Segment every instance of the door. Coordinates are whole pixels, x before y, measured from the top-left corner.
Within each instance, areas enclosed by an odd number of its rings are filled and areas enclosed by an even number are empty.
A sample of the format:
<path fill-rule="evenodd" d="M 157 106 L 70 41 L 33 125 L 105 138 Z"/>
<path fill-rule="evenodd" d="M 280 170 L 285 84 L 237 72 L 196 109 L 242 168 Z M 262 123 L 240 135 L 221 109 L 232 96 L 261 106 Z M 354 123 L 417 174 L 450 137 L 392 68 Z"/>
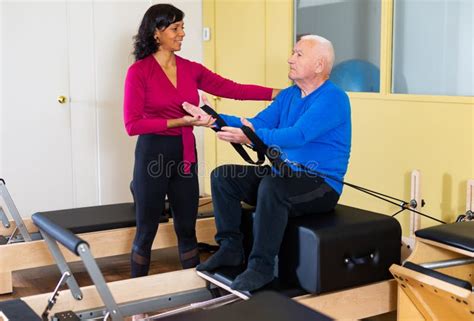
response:
<path fill-rule="evenodd" d="M 123 92 L 125 75 L 129 65 L 133 63 L 133 37 L 137 32 L 142 17 L 150 5 L 150 1 L 141 0 L 132 2 L 76 1 L 25 3 L 1 2 L 2 38 L 2 103 L 0 113 L 0 177 L 4 178 L 22 216 L 30 216 L 33 212 L 131 201 L 129 185 L 132 175 L 136 137 L 127 137 L 123 122 Z M 182 56 L 195 61 L 201 61 L 201 2 L 181 0 L 174 3 L 190 15 L 186 20 L 188 33 Z M 55 100 L 61 95 L 67 98 L 62 105 Z M 202 138 L 197 134 L 198 148 L 202 149 Z"/>
<path fill-rule="evenodd" d="M 2 98 L 0 126 L 2 154 L 0 168 L 0 176 L 4 178 L 21 214 L 26 217 L 37 211 L 71 207 L 73 202 L 72 156 L 71 147 L 71 118 L 69 98 L 69 79 L 67 37 L 67 7 L 65 2 L 1 2 L 2 34 L 2 59 L 1 63 L 2 75 Z M 57 101 L 57 96 L 65 96 L 66 100 L 63 104 Z"/>
<path fill-rule="evenodd" d="M 95 61 L 95 114 L 97 125 L 96 137 L 98 146 L 97 151 L 98 176 L 97 181 L 99 191 L 98 196 L 100 204 L 108 204 L 124 202 L 132 199 L 129 188 L 129 184 L 132 178 L 136 137 L 129 137 L 126 133 L 123 120 L 123 92 L 125 76 L 128 68 L 134 61 L 132 53 L 133 49 L 133 36 L 137 33 L 138 27 L 144 14 L 150 5 L 149 1 L 121 2 L 109 2 L 99 1 L 89 5 L 93 14 L 93 29 L 90 36 L 92 49 Z"/>

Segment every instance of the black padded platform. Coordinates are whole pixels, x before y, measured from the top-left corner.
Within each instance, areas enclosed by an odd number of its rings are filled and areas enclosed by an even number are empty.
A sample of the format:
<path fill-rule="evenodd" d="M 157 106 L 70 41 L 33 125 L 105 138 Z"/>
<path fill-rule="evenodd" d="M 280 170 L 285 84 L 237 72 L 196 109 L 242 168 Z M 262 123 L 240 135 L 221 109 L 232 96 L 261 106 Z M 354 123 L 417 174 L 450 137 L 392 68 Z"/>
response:
<path fill-rule="evenodd" d="M 187 321 L 191 320 L 196 321 L 268 321 L 324 321 L 332 319 L 322 314 L 308 308 L 284 296 L 274 292 L 262 292 L 252 297 L 250 300 L 237 302 L 214 309 L 184 313 L 177 315 L 163 318 L 164 321 Z"/>
<path fill-rule="evenodd" d="M 308 292 L 318 294 L 362 285 L 389 279 L 391 275 L 388 269 L 391 265 L 400 263 L 401 238 L 401 227 L 397 220 L 392 217 L 360 209 L 342 205 L 337 205 L 334 211 L 326 213 L 292 217 L 289 220 L 278 258 L 279 262 L 278 269 L 276 276 L 280 279 L 292 284 L 294 288 L 300 287 Z M 245 239 L 249 238 L 252 232 L 251 225 L 248 221 L 252 215 L 245 215 L 243 222 Z M 243 243 L 249 244 L 247 240 Z"/>
<path fill-rule="evenodd" d="M 135 211 L 134 203 L 123 203 L 116 204 L 77 208 L 43 212 L 39 212 L 44 216 L 60 226 L 76 234 L 121 228 L 132 227 L 136 226 Z M 198 218 L 204 218 L 213 216 L 212 213 L 199 211 Z M 169 221 L 166 216 L 157 214 L 161 223 Z"/>
<path fill-rule="evenodd" d="M 131 227 L 136 225 L 135 216 L 135 211 L 133 203 L 123 203 L 121 204 L 117 204 L 97 206 L 60 210 L 44 212 L 41 212 L 43 215 L 62 227 L 69 230 L 74 233 L 85 233 L 120 228 Z"/>
<path fill-rule="evenodd" d="M 11 300 L 0 302 L 0 311 L 2 311 L 10 321 L 42 321 L 41 317 L 36 314 L 25 302 L 20 299 Z"/>
<path fill-rule="evenodd" d="M 456 223 L 439 225 L 427 228 L 422 229 L 415 232 L 415 236 L 422 238 L 434 241 L 455 247 L 472 252 L 474 252 L 474 221 L 469 221 L 465 222 L 460 222 Z"/>

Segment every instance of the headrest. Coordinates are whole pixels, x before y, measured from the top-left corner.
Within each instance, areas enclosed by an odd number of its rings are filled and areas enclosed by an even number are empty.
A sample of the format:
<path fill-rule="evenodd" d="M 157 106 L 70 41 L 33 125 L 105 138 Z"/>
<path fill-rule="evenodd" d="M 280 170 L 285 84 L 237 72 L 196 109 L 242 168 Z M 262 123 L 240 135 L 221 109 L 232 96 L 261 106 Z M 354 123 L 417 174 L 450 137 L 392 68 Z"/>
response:
<path fill-rule="evenodd" d="M 422 229 L 415 232 L 415 236 L 422 238 L 434 241 L 455 247 L 472 252 L 474 252 L 474 221 L 469 221 L 465 222 L 461 222 L 449 224 L 439 225 L 427 228 Z"/>

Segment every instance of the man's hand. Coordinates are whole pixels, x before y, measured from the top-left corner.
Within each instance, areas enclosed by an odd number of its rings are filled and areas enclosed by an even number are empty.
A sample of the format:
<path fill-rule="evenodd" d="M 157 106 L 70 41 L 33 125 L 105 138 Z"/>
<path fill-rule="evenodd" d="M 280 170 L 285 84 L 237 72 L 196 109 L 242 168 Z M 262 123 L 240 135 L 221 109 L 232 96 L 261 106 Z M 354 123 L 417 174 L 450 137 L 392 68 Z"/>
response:
<path fill-rule="evenodd" d="M 227 142 L 243 144 L 251 144 L 251 142 L 241 129 L 239 128 L 225 126 L 220 129 L 222 130 L 216 133 L 217 137 L 222 140 Z M 254 130 L 254 128 L 252 124 L 246 119 L 241 117 L 241 121 L 243 125 L 247 126 L 253 130 Z"/>
<path fill-rule="evenodd" d="M 250 122 L 245 118 L 241 117 L 241 119 L 240 119 L 242 124 L 250 128 L 251 129 L 253 130 L 251 131 L 255 131 L 255 130 L 252 123 Z"/>

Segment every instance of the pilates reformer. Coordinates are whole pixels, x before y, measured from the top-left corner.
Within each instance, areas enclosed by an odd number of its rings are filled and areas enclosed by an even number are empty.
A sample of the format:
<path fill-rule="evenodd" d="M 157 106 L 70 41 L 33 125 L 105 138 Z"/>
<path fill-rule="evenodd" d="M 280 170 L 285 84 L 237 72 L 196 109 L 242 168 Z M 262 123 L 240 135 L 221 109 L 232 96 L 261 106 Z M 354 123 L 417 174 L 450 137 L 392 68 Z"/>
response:
<path fill-rule="evenodd" d="M 416 238 L 414 250 L 401 266 L 395 262 L 389 269 L 399 285 L 398 292 L 398 320 L 474 320 L 474 289 L 473 285 L 474 277 L 474 221 L 467 220 L 455 223 L 439 225 L 422 229 L 417 228 L 414 234 Z M 307 255 L 312 253 L 299 246 L 293 246 L 298 240 L 302 244 L 311 244 L 310 238 L 304 236 L 311 229 L 311 225 L 307 226 L 290 220 L 289 229 L 279 256 L 279 267 L 287 270 L 295 270 L 301 287 L 311 293 L 325 292 L 320 289 L 311 287 L 312 281 L 310 276 L 301 273 L 301 267 L 310 266 L 310 270 L 324 271 L 321 266 L 312 267 L 310 261 L 301 257 L 297 260 L 300 267 L 295 266 L 295 254 L 292 258 L 285 257 L 285 250 L 303 252 Z M 230 285 L 235 277 L 240 271 L 232 271 L 228 269 L 220 269 L 212 273 L 206 272 L 196 272 L 209 282 L 217 285 L 235 294 L 244 299 L 251 297 L 252 293 L 232 291 Z M 471 188 L 472 180 L 468 181 L 467 213 L 471 209 L 472 199 Z M 291 240 L 291 233 L 295 224 L 306 231 L 298 233 L 298 237 Z M 325 225 L 321 219 L 307 218 L 307 221 L 319 226 Z M 315 248 L 324 238 L 324 233 L 319 233 L 314 229 L 318 242 L 314 242 Z M 419 171 L 413 171 L 416 179 L 411 181 L 419 183 L 420 177 Z M 283 279 L 290 277 L 283 269 L 280 273 Z M 276 290 L 282 291 L 278 284 L 267 286 Z M 344 271 L 335 271 L 335 275 L 344 278 Z M 362 278 L 354 269 L 351 273 L 358 279 Z M 335 210 L 335 215 L 339 215 L 340 208 L 339 204 Z M 336 248 L 335 252 L 339 251 L 340 244 L 332 243 Z M 316 248 L 316 252 L 327 253 L 320 248 Z M 386 238 L 391 238 L 390 233 L 384 232 Z M 372 221 L 375 226 L 381 227 L 380 223 Z M 367 213 L 353 213 L 364 217 Z M 419 189 L 415 188 L 414 192 L 419 196 Z M 329 256 L 324 256 L 324 260 L 331 260 Z M 366 235 L 371 236 L 370 232 L 365 231 Z M 382 251 L 388 251 L 382 245 Z M 319 274 L 322 280 L 324 275 Z M 416 208 L 416 203 L 411 205 Z M 358 243 L 357 248 L 362 248 Z M 338 314 L 338 318 L 344 317 Z"/>
<path fill-rule="evenodd" d="M 116 204 L 52 211 L 46 212 L 53 217 L 57 223 L 75 233 L 81 233 L 81 237 L 94 247 L 94 256 L 99 257 L 105 257 L 129 253 L 135 232 L 134 203 Z M 0 294 L 9 293 L 13 291 L 12 272 L 20 270 L 50 265 L 54 262 L 37 228 L 30 219 L 22 218 L 5 184 L 5 180 L 0 179 L 0 234 Z M 196 229 L 199 241 L 206 243 L 213 243 L 213 235 L 215 231 L 214 220 L 208 216 L 211 207 L 210 197 L 200 198 L 200 218 L 197 222 Z M 160 230 L 153 244 L 152 249 L 156 249 L 176 246 L 177 243 L 172 223 L 165 223 L 160 225 Z M 78 261 L 77 256 L 66 254 L 67 261 Z M 11 216 L 13 220 L 9 220 L 7 214 Z"/>
<path fill-rule="evenodd" d="M 291 305 L 296 313 L 311 316 L 303 320 L 327 320 L 327 316 L 337 319 L 358 319 L 395 310 L 396 287 L 393 279 L 364 285 L 358 284 L 368 281 L 363 269 L 374 269 L 374 261 L 370 261 L 371 255 L 364 257 L 347 256 L 343 260 L 345 273 L 338 270 L 332 272 L 340 278 L 332 282 L 327 268 L 337 269 L 338 265 L 331 262 L 333 258 L 325 256 L 317 265 L 322 275 L 300 273 L 293 264 L 307 256 L 287 257 L 283 253 L 279 259 L 295 273 L 295 282 L 305 282 L 304 288 L 290 288 L 282 284 L 272 284 L 267 290 L 281 292 L 278 296 L 259 291 L 245 295 L 248 301 L 243 302 L 234 294 L 223 294 L 220 288 L 224 288 L 233 272 L 220 270 L 222 284 L 218 287 L 201 279 L 193 269 L 154 275 L 136 279 L 105 283 L 86 242 L 53 222 L 43 213 L 33 215 L 33 220 L 39 227 L 56 261 L 62 276 L 55 292 L 0 303 L 0 309 L 12 320 L 42 320 L 62 320 L 67 317 L 71 320 L 102 319 L 121 320 L 124 316 L 142 312 L 167 310 L 154 316 L 149 320 L 221 320 L 224 313 L 232 313 L 231 317 L 240 320 L 235 316 L 241 313 L 250 321 L 255 320 L 246 312 L 253 311 L 252 305 L 270 306 L 269 311 L 279 311 L 280 307 Z M 474 239 L 473 231 L 474 221 L 435 226 L 417 231 L 417 245 L 409 261 L 423 269 L 444 267 L 443 273 L 449 275 L 448 280 L 457 279 L 454 286 L 429 274 L 419 277 L 419 270 L 414 270 L 394 264 L 390 269 L 398 282 L 405 282 L 398 294 L 399 320 L 411 320 L 420 307 L 409 305 L 411 301 L 401 293 L 409 287 L 441 293 L 440 299 L 449 300 L 447 309 L 445 301 L 434 301 L 435 308 L 440 307 L 455 316 L 469 317 L 473 307 L 472 283 Z M 81 257 L 95 285 L 79 289 L 56 242 L 59 242 Z M 326 236 L 335 234 L 328 221 L 320 221 L 325 227 L 308 232 L 308 226 L 303 227 L 304 222 L 291 222 L 299 237 L 306 241 L 305 236 L 319 237 L 324 245 Z M 383 220 L 382 215 L 359 212 L 357 216 L 365 216 L 366 223 L 375 226 L 382 237 L 392 239 L 387 234 L 387 227 L 390 231 L 391 219 Z M 339 221 L 344 220 L 344 210 L 354 211 L 354 208 L 343 208 L 329 216 L 339 216 Z M 311 315 L 309 310 L 289 302 L 288 297 L 320 313 Z M 280 312 L 281 319 L 265 319 L 263 315 L 259 320 L 294 320 L 294 315 L 287 318 Z M 360 222 L 344 223 L 347 227 L 361 227 Z M 312 252 L 327 253 L 327 249 L 322 245 Z M 70 290 L 57 291 L 62 284 L 67 284 Z M 383 259 L 383 254 L 376 250 L 379 262 Z M 333 238 L 330 244 L 340 246 L 345 242 L 335 243 Z M 19 308 L 21 318 L 14 317 Z M 450 318 L 432 318 L 446 321 Z M 431 265 L 422 264 L 427 259 Z M 298 249 L 291 252 L 302 251 L 299 244 Z M 132 288 L 140 289 L 133 294 Z M 215 275 L 211 275 L 210 280 L 216 279 Z M 338 258 L 343 251 L 333 257 Z M 317 283 L 309 282 L 313 278 Z"/>

